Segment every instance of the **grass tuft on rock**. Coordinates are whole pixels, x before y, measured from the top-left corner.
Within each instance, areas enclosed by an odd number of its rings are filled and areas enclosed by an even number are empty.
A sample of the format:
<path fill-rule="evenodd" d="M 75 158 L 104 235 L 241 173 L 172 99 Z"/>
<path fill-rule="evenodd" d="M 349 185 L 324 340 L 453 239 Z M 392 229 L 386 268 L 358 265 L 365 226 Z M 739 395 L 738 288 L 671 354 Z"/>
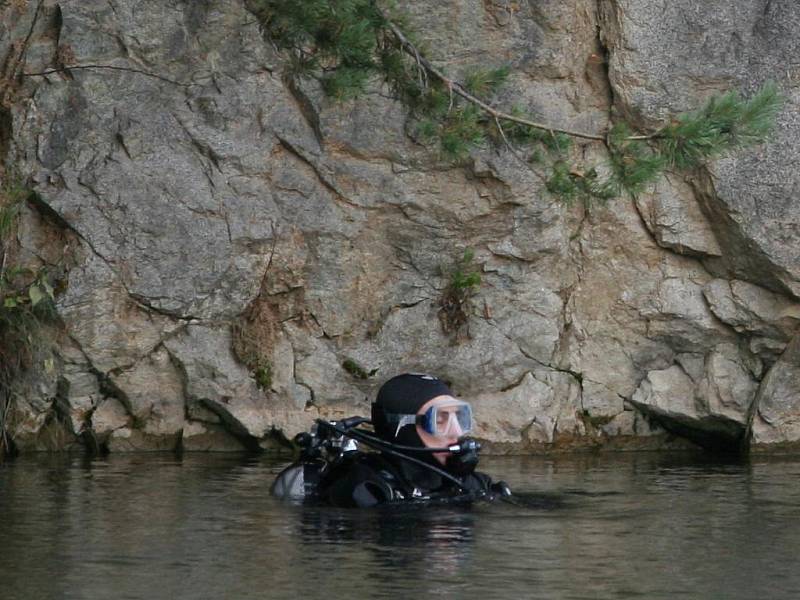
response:
<path fill-rule="evenodd" d="M 476 294 L 481 284 L 481 276 L 478 268 L 474 263 L 474 250 L 468 247 L 461 258 L 457 260 L 446 274 L 448 281 L 440 299 L 439 319 L 444 332 L 453 336 L 454 341 L 458 341 L 465 337 L 469 339 L 469 318 L 472 311 L 472 300 Z"/>

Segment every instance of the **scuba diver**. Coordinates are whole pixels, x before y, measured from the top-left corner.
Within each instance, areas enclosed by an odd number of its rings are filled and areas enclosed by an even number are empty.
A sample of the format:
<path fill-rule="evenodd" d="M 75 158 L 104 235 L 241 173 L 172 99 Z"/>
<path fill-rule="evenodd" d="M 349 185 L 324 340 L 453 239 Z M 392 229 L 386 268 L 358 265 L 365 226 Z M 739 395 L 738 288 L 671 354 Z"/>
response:
<path fill-rule="evenodd" d="M 392 378 L 381 387 L 372 406 L 371 421 L 360 416 L 335 421 L 317 420 L 310 433 L 299 433 L 294 440 L 301 448 L 300 459 L 282 471 L 270 490 L 277 497 L 318 502 L 340 507 L 368 507 L 386 504 L 430 502 L 467 502 L 511 495 L 505 482 L 493 483 L 489 476 L 475 471 L 480 446 L 476 440 L 465 436 L 472 430 L 472 416 L 470 404 L 454 397 L 445 382 L 430 375 L 408 373 Z M 371 422 L 374 433 L 357 427 Z M 359 451 L 359 443 L 373 450 L 369 452 Z"/>

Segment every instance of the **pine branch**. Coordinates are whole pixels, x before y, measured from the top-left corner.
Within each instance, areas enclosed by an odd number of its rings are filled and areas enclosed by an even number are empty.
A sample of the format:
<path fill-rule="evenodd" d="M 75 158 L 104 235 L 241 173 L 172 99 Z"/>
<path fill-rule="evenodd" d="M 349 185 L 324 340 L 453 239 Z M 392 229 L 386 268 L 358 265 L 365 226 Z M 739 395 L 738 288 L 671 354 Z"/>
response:
<path fill-rule="evenodd" d="M 782 103 L 775 84 L 769 84 L 747 102 L 733 92 L 712 98 L 701 110 L 676 116 L 670 124 L 649 134 L 636 134 L 624 123 L 618 123 L 603 135 L 561 128 L 531 119 L 516 107 L 509 112 L 496 108 L 489 99 L 509 75 L 508 67 L 472 69 L 461 82 L 449 77 L 426 58 L 423 48 L 401 29 L 402 15 L 387 16 L 372 0 L 250 0 L 258 6 L 254 9 L 276 45 L 292 51 L 293 74 L 317 77 L 328 95 L 340 99 L 352 98 L 363 92 L 370 77 L 381 74 L 396 96 L 407 105 L 417 121 L 415 131 L 421 140 L 438 140 L 442 153 L 458 161 L 488 136 L 501 143 L 530 169 L 530 161 L 541 162 L 544 157 L 538 149 L 526 161 L 511 141 L 540 144 L 559 157 L 553 159 L 551 175 L 546 188 L 562 199 L 606 200 L 626 192 L 637 195 L 658 178 L 666 168 L 690 169 L 727 151 L 763 141 Z M 570 167 L 563 157 L 573 138 L 604 142 L 610 156 L 601 178 L 596 168 Z"/>
<path fill-rule="evenodd" d="M 694 168 L 704 161 L 729 151 L 763 142 L 771 130 L 783 101 L 775 82 L 769 82 L 749 100 L 744 100 L 735 92 L 729 92 L 721 96 L 713 96 L 701 110 L 680 115 L 670 124 L 657 132 L 652 138 L 660 152 L 664 155 L 669 165 L 682 169 Z"/>
<path fill-rule="evenodd" d="M 579 138 L 592 140 L 605 141 L 605 136 L 554 127 L 547 124 L 534 121 L 510 114 L 496 109 L 472 94 L 460 83 L 448 77 L 420 54 L 416 48 L 392 21 L 386 19 L 387 26 L 407 53 L 417 59 L 418 63 L 422 65 L 428 73 L 432 74 L 444 84 L 448 89 L 481 109 L 491 117 L 547 131 L 560 133 Z"/>

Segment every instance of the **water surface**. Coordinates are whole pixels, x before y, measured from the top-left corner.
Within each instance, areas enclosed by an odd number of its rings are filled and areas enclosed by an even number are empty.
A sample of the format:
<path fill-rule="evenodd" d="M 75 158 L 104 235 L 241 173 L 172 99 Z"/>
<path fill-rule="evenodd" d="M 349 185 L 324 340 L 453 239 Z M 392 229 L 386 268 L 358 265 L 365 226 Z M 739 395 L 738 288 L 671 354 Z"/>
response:
<path fill-rule="evenodd" d="M 296 506 L 270 498 L 267 487 L 286 460 L 218 455 L 138 455 L 89 460 L 78 457 L 24 456 L 0 466 L 0 597 L 6 600 L 24 599 L 285 598 L 470 598 L 800 598 L 800 458 L 756 459 L 749 462 L 722 461 L 691 454 L 604 454 L 553 458 L 484 458 L 481 469 L 512 484 L 517 502 L 402 510 L 350 510 Z"/>

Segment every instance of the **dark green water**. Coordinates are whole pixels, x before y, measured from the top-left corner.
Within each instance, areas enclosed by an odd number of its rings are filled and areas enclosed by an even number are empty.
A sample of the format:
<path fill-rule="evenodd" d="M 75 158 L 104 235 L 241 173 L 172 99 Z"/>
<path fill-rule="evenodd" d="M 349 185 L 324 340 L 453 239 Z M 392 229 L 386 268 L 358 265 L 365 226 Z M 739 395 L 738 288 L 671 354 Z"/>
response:
<path fill-rule="evenodd" d="M 501 504 L 406 510 L 337 510 L 286 505 L 271 498 L 266 490 L 281 464 L 268 459 L 221 456 L 116 456 L 99 460 L 45 456 L 23 457 L 0 466 L 0 599 L 21 599 L 292 598 L 311 599 L 390 598 L 721 598 L 800 598 L 800 457 L 742 463 L 714 461 L 693 455 L 609 454 L 579 457 L 483 459 L 481 469 L 509 482 L 525 506 Z"/>

